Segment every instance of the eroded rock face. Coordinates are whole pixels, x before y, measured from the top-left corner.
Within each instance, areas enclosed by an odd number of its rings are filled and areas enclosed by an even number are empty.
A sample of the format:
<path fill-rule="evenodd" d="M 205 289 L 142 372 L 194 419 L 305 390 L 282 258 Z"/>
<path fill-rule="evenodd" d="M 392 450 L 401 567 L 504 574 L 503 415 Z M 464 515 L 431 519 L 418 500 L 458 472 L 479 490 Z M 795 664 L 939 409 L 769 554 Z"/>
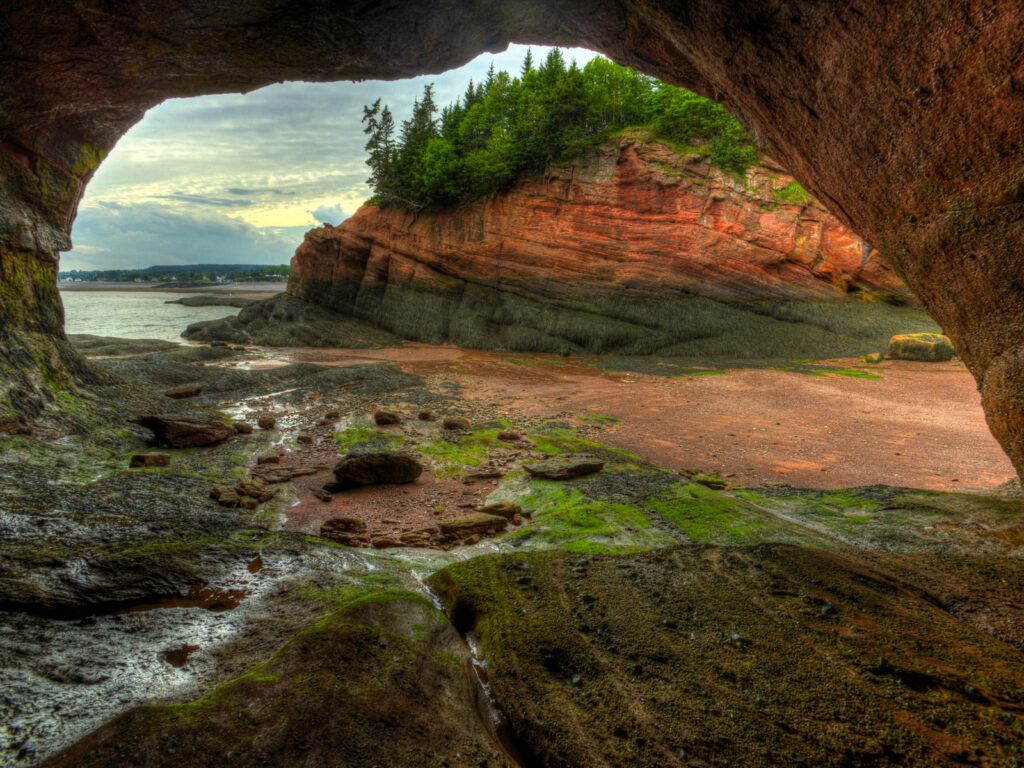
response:
<path fill-rule="evenodd" d="M 663 0 L 648 3 L 506 0 L 471 6 L 450 0 L 379 5 L 302 5 L 260 0 L 204 7 L 168 0 L 115 9 L 95 0 L 32 1 L 7 9 L 0 73 L 0 347 L 6 412 L 31 413 L 52 398 L 52 389 L 83 379 L 77 358 L 66 343 L 55 281 L 58 251 L 69 247 L 69 231 L 83 187 L 116 140 L 152 106 L 169 97 L 246 90 L 280 80 L 395 77 L 443 70 L 511 41 L 589 46 L 659 78 L 725 101 L 767 152 L 789 170 L 835 215 L 880 250 L 939 322 L 979 381 L 991 427 L 1019 468 L 1024 468 L 1024 358 L 1018 352 L 1024 332 L 1024 286 L 1019 279 L 1024 227 L 1024 56 L 1020 56 L 1024 9 L 1013 3 L 963 5 L 930 0 L 896 8 L 879 0 L 839 5 L 823 0 L 796 0 L 772 7 L 758 0 Z"/>
<path fill-rule="evenodd" d="M 757 328 L 757 302 L 915 301 L 909 290 L 874 250 L 829 214 L 769 159 L 749 169 L 742 180 L 709 165 L 698 152 L 681 156 L 643 130 L 632 130 L 569 164 L 549 168 L 542 181 L 526 177 L 510 190 L 473 205 L 428 215 L 365 206 L 338 227 L 324 226 L 309 232 L 293 259 L 289 294 L 418 341 L 476 347 L 558 352 L 694 354 L 680 343 L 721 334 L 730 325 Z M 865 350 L 828 348 L 815 338 L 824 355 L 860 354 Z"/>

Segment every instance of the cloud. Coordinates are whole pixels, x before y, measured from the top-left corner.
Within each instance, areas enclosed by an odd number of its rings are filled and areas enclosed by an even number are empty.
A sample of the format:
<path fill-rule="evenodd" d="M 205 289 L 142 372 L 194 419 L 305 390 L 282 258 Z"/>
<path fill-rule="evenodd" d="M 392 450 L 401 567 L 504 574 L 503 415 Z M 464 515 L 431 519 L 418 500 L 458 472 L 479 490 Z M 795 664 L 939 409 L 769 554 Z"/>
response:
<path fill-rule="evenodd" d="M 272 228 L 259 228 L 237 218 L 207 211 L 181 211 L 160 203 L 147 202 L 135 204 L 103 203 L 83 209 L 76 220 L 73 231 L 74 249 L 62 257 L 61 269 L 101 269 L 163 265 L 217 263 L 278 264 L 287 263 L 301 240 L 300 233 L 276 231 Z"/>
<path fill-rule="evenodd" d="M 260 253 L 280 253 L 277 264 L 290 257 L 290 249 L 267 243 L 283 240 L 285 231 L 308 229 L 314 219 L 337 224 L 369 197 L 361 107 L 379 98 L 390 106 L 398 121 L 405 120 L 427 83 L 434 83 L 437 103 L 446 104 L 462 96 L 468 80 L 481 81 L 493 61 L 495 68 L 518 72 L 526 46 L 512 46 L 505 53 L 482 55 L 463 67 L 444 73 L 403 80 L 323 83 L 287 82 L 244 94 L 228 94 L 170 100 L 155 107 L 121 139 L 90 182 L 81 205 L 80 221 L 75 225 L 75 242 L 91 248 L 89 259 L 104 251 L 119 266 L 146 266 L 153 263 L 151 255 L 173 252 L 190 263 L 196 261 L 190 254 L 256 250 Z M 173 213 L 182 233 L 161 230 L 160 239 L 151 238 L 141 227 L 158 227 L 157 218 L 168 222 Z M 582 62 L 595 54 L 576 48 L 566 54 Z M 234 248 L 225 240 L 227 231 L 247 240 Z M 86 257 L 82 246 L 65 256 L 65 263 Z M 542 60 L 548 49 L 534 47 L 534 60 Z M 126 210 L 141 218 L 133 224 Z M 217 240 L 203 241 L 206 232 Z M 110 216 L 109 226 L 99 219 Z M 292 250 L 298 239 L 287 243 Z"/>
<path fill-rule="evenodd" d="M 340 204 L 333 205 L 320 205 L 309 213 L 318 224 L 325 223 L 336 225 L 348 218 L 350 214 L 346 213 Z"/>

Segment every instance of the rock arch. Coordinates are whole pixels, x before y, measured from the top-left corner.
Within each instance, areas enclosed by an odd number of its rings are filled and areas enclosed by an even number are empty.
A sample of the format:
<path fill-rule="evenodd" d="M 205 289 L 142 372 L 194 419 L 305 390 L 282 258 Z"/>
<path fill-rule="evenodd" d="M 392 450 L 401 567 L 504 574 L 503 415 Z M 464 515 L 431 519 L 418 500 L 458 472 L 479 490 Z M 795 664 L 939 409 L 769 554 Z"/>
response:
<path fill-rule="evenodd" d="M 388 4 L 311 0 L 247 0 L 199 3 L 165 0 L 123 4 L 102 0 L 27 0 L 4 10 L 0 76 L 0 383 L 4 398 L 0 420 L 39 411 L 51 391 L 87 375 L 66 342 L 55 278 L 58 252 L 69 247 L 69 229 L 85 184 L 116 140 L 152 106 L 169 97 L 248 90 L 286 79 L 326 80 L 399 77 L 439 71 L 511 42 L 587 46 L 648 73 L 726 102 L 767 152 L 780 160 L 833 212 L 883 252 L 951 337 L 979 384 L 989 424 L 1020 472 L 1024 470 L 1024 73 L 1024 8 L 1018 3 L 975 0 L 888 3 L 881 0 L 604 0 L 401 0 Z"/>

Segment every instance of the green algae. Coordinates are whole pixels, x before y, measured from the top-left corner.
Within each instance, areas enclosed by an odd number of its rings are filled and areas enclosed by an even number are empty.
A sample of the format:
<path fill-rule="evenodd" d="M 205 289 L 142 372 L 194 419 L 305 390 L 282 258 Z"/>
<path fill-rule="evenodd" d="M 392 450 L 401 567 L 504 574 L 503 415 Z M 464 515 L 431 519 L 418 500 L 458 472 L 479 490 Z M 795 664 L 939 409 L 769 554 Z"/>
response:
<path fill-rule="evenodd" d="M 340 431 L 334 434 L 334 439 L 338 442 L 340 453 L 394 450 L 401 447 L 405 441 L 403 434 L 381 430 L 373 426 L 365 425 L 356 425 Z"/>

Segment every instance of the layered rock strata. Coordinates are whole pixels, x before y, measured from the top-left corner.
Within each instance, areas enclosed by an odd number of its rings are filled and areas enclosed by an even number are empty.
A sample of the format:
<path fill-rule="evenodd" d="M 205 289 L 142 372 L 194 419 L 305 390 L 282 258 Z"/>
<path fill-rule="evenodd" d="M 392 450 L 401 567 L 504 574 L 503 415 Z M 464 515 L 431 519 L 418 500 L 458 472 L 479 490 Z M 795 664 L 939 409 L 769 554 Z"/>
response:
<path fill-rule="evenodd" d="M 883 348 L 892 330 L 929 323 L 923 315 L 877 305 L 914 303 L 912 294 L 876 251 L 840 223 L 775 164 L 766 159 L 740 177 L 711 166 L 699 151 L 680 154 L 642 130 L 631 130 L 570 164 L 551 167 L 542 179 L 523 178 L 510 190 L 467 207 L 422 214 L 365 206 L 338 227 L 327 225 L 309 232 L 293 258 L 289 294 L 413 340 L 475 347 L 558 352 L 608 352 L 757 357 L 858 354 Z"/>

